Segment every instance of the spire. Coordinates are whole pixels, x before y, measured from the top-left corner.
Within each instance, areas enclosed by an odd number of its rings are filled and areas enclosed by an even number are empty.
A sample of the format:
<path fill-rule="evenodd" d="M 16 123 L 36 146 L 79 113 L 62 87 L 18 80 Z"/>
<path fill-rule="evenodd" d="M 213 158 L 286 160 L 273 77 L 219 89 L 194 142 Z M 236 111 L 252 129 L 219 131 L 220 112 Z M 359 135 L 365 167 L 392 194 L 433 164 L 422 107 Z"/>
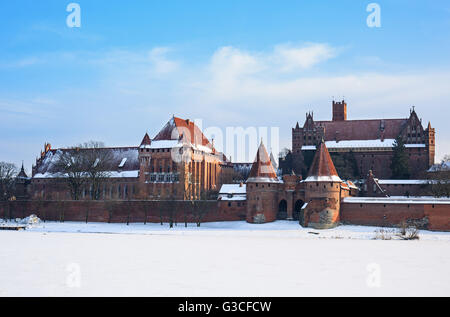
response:
<path fill-rule="evenodd" d="M 270 158 L 272 165 L 274 169 L 275 170 L 279 169 L 278 168 L 275 158 L 273 154 L 272 149 L 270 153 Z"/>
<path fill-rule="evenodd" d="M 317 150 L 307 178 L 305 181 L 308 182 L 343 182 L 339 177 L 330 155 L 323 138 L 322 139 Z"/>
<path fill-rule="evenodd" d="M 22 164 L 21 169 L 18 175 L 16 176 L 19 178 L 28 178 L 28 177 L 26 173 L 24 168 L 24 164 L 22 160 Z"/>
<path fill-rule="evenodd" d="M 141 143 L 141 146 L 150 145 L 151 145 L 151 140 L 148 134 L 149 133 L 146 133 Z"/>
<path fill-rule="evenodd" d="M 248 181 L 255 182 L 277 182 L 278 180 L 277 175 L 271 161 L 268 153 L 262 141 L 258 149 L 255 161 L 253 164 L 250 172 Z"/>

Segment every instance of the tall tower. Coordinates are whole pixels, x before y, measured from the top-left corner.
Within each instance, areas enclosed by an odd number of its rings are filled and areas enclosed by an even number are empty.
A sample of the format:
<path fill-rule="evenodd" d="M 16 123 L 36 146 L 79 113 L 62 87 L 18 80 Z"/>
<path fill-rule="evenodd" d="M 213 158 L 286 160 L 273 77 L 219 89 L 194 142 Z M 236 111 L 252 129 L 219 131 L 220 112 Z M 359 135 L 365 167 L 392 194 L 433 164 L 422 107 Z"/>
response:
<path fill-rule="evenodd" d="M 246 188 L 247 192 L 247 222 L 252 223 L 263 223 L 275 221 L 277 212 L 277 196 L 278 186 L 280 182 L 275 171 L 267 151 L 262 141 L 258 149 L 256 158 L 249 175 Z"/>
<path fill-rule="evenodd" d="M 312 164 L 308 176 L 305 181 L 305 200 L 307 204 L 300 217 L 300 224 L 305 227 L 312 227 L 318 229 L 327 229 L 337 226 L 339 222 L 341 185 L 342 181 L 338 175 L 327 148 L 323 139 L 319 145 Z"/>
<path fill-rule="evenodd" d="M 140 178 L 140 182 L 143 183 L 147 180 L 147 176 L 150 171 L 151 157 L 151 153 L 150 148 L 151 144 L 151 140 L 148 134 L 149 133 L 146 133 L 143 139 L 139 148 L 139 152 L 140 172 L 139 174 Z"/>
<path fill-rule="evenodd" d="M 425 130 L 426 136 L 426 145 L 428 149 L 428 167 L 430 167 L 435 164 L 435 129 L 431 127 L 431 123 L 429 121 L 427 129 Z"/>
<path fill-rule="evenodd" d="M 333 116 L 332 120 L 335 121 L 346 121 L 347 119 L 347 105 L 345 101 L 343 99 L 342 102 L 337 102 L 333 101 Z"/>

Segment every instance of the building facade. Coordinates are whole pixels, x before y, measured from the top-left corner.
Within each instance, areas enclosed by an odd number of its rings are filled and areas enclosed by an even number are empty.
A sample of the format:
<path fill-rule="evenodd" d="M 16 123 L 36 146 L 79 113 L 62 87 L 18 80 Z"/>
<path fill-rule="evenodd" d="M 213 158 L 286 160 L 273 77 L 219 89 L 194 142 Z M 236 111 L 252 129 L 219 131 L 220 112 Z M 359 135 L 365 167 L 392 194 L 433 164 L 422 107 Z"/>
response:
<path fill-rule="evenodd" d="M 302 181 L 302 177 L 294 174 L 290 175 L 285 175 L 280 179 L 276 174 L 268 154 L 263 144 L 261 143 L 247 183 L 247 221 L 251 223 L 264 223 L 279 220 L 295 220 L 300 222 L 302 226 L 323 229 L 337 226 L 340 220 L 340 206 L 342 198 L 358 194 L 351 190 L 356 187 L 351 183 L 343 182 L 338 175 L 324 141 L 320 141 L 313 162 L 306 179 Z"/>
<path fill-rule="evenodd" d="M 337 157 L 346 158 L 346 165 L 352 165 L 352 172 L 355 178 L 364 178 L 369 170 L 382 178 L 391 178 L 392 174 L 390 165 L 392 160 L 394 142 L 397 137 L 402 137 L 407 152 L 411 177 L 423 177 L 425 172 L 434 164 L 435 156 L 435 130 L 430 123 L 425 127 L 414 109 L 411 110 L 408 118 L 392 119 L 347 120 L 347 105 L 345 101 L 339 102 L 332 101 L 332 121 L 315 121 L 313 113 L 307 113 L 305 122 L 301 128 L 298 122 L 296 127 L 292 129 L 292 144 L 293 168 L 296 173 L 305 175 L 311 162 L 318 142 L 323 138 L 332 157 L 337 161 Z"/>
<path fill-rule="evenodd" d="M 85 178 L 85 181 L 80 181 L 82 187 L 78 198 L 82 200 L 90 200 L 94 199 L 103 200 L 130 200 L 134 199 L 155 200 L 163 199 L 172 200 L 191 200 L 206 199 L 218 192 L 222 184 L 231 182 L 233 167 L 223 154 L 217 151 L 196 125 L 191 121 L 173 117 L 153 139 L 146 133 L 140 145 L 136 147 L 52 149 L 51 144 L 45 144 L 44 149 L 33 167 L 30 190 L 30 196 L 35 199 L 53 200 L 74 199 L 67 178 L 74 177 Z M 69 157 L 77 157 L 80 161 L 87 162 L 78 172 L 68 171 L 61 164 L 62 158 L 69 153 Z M 97 175 L 102 178 L 97 190 L 93 191 L 91 167 L 101 165 L 105 167 Z"/>

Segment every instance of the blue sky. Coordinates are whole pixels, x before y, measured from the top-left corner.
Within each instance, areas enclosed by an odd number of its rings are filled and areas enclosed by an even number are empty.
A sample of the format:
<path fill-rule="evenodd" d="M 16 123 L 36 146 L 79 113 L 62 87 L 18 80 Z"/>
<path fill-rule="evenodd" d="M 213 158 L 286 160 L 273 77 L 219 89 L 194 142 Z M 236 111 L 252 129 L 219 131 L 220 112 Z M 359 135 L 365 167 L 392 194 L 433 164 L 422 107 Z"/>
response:
<path fill-rule="evenodd" d="M 317 119 L 329 119 L 331 115 L 331 99 L 344 96 L 348 102 L 350 119 L 408 117 L 410 107 L 414 105 L 426 125 L 430 120 L 437 131 L 438 160 L 450 152 L 450 127 L 448 123 L 450 101 L 450 1 L 377 1 L 381 8 L 381 28 L 369 28 L 366 23 L 368 1 L 271 1 L 267 0 L 163 1 L 76 1 L 81 7 L 82 28 L 68 28 L 66 24 L 66 6 L 72 1 L 52 0 L 32 1 L 18 0 L 0 3 L 0 132 L 1 160 L 19 163 L 24 160 L 29 171 L 44 142 L 49 142 L 55 147 L 65 147 L 93 139 L 103 141 L 110 146 L 137 145 L 147 130 L 153 136 L 172 115 L 203 119 L 204 126 L 280 127 L 280 147 L 290 146 L 290 129 L 298 121 L 303 124 L 305 112 L 313 110 Z"/>

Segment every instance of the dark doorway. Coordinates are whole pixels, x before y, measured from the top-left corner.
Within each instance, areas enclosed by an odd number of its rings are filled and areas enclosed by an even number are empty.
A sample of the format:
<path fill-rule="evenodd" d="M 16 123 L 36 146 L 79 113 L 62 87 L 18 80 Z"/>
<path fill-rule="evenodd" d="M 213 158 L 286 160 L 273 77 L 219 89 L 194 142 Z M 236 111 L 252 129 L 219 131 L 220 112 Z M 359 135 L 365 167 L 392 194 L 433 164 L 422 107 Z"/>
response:
<path fill-rule="evenodd" d="M 277 220 L 286 220 L 287 218 L 287 201 L 285 200 L 281 200 L 279 204 L 279 207 L 277 215 Z"/>
<path fill-rule="evenodd" d="M 295 221 L 299 221 L 301 212 L 302 210 L 301 208 L 303 207 L 304 203 L 302 200 L 297 200 L 294 206 L 293 217 L 293 218 Z"/>

